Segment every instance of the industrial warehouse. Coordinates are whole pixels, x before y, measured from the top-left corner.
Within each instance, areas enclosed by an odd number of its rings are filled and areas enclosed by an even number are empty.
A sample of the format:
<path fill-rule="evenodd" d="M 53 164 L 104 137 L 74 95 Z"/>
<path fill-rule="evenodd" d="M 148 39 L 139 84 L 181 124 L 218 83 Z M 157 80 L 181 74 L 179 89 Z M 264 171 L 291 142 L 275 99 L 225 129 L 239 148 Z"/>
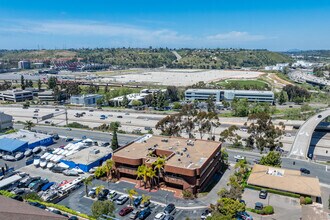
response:
<path fill-rule="evenodd" d="M 20 130 L 14 133 L 7 134 L 0 136 L 0 151 L 2 151 L 10 153 L 27 150 L 27 148 L 32 149 L 39 146 L 48 146 L 52 144 L 53 144 L 53 140 L 52 136 L 44 134 L 31 132 L 26 130 Z"/>

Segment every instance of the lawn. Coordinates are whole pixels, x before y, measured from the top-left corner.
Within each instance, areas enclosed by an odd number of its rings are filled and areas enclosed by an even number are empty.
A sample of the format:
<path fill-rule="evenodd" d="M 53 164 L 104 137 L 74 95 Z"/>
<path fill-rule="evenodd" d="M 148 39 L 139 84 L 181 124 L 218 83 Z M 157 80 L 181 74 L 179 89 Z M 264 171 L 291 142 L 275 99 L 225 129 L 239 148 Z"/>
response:
<path fill-rule="evenodd" d="M 217 85 L 218 85 L 226 89 L 255 89 L 264 90 L 269 87 L 269 84 L 266 82 L 262 80 L 254 79 L 256 80 L 226 80 L 218 82 Z"/>

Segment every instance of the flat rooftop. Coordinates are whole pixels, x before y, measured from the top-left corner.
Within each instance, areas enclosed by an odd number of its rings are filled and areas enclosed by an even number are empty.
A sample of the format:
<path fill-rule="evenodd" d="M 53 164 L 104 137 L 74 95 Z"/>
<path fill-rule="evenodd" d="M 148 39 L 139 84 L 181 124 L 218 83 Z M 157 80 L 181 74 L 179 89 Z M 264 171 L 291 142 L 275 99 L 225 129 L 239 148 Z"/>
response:
<path fill-rule="evenodd" d="M 0 136 L 0 139 L 5 138 L 12 139 L 16 139 L 24 142 L 28 142 L 29 144 L 42 140 L 52 137 L 49 135 L 38 133 L 32 132 L 25 130 L 20 130 L 14 133 L 3 135 Z"/>
<path fill-rule="evenodd" d="M 202 167 L 203 165 L 213 153 L 219 149 L 220 142 L 201 140 L 190 139 L 175 137 L 170 137 L 150 135 L 146 135 L 141 139 L 130 144 L 125 147 L 114 153 L 114 156 L 133 159 L 139 159 L 143 158 L 147 163 L 151 163 L 158 157 L 154 155 L 151 156 L 153 151 L 158 155 L 157 150 L 159 150 L 159 154 L 165 154 L 168 159 L 166 162 L 166 165 L 188 169 L 194 169 Z"/>
<path fill-rule="evenodd" d="M 320 197 L 321 195 L 319 180 L 318 178 L 312 177 L 301 176 L 300 171 L 280 168 L 277 168 L 255 164 L 247 182 L 249 184 L 267 188 L 275 189 L 299 194 Z"/>
<path fill-rule="evenodd" d="M 62 160 L 71 161 L 77 164 L 89 164 L 96 161 L 101 158 L 106 156 L 112 153 L 112 149 L 108 147 L 106 147 L 92 146 L 81 150 L 76 153 L 65 158 Z M 99 152 L 95 154 L 95 150 L 99 150 Z"/>

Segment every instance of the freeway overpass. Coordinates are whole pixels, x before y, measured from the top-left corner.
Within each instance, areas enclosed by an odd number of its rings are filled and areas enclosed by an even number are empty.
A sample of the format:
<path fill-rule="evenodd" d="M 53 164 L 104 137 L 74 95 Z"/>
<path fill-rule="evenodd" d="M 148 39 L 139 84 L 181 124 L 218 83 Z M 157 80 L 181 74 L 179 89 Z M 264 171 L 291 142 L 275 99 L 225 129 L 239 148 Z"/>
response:
<path fill-rule="evenodd" d="M 313 133 L 316 128 L 320 123 L 322 121 L 326 118 L 330 116 L 330 109 L 324 111 L 322 111 L 308 119 L 300 128 L 296 135 L 289 154 L 289 157 L 293 158 L 302 159 L 308 159 L 308 153 Z"/>

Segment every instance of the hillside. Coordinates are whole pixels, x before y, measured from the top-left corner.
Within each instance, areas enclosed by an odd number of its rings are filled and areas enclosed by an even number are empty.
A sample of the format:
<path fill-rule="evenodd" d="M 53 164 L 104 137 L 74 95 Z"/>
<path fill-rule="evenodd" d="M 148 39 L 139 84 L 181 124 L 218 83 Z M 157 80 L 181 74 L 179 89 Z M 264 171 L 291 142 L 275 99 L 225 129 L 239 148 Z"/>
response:
<path fill-rule="evenodd" d="M 241 50 L 207 49 L 182 49 L 176 50 L 183 58 L 176 62 L 176 58 L 171 50 L 162 48 L 154 49 L 145 49 L 123 48 L 109 49 L 99 48 L 97 49 L 81 49 L 59 50 L 0 50 L 0 62 L 4 63 L 7 67 L 16 67 L 18 61 L 24 59 L 34 61 L 48 61 L 52 60 L 79 61 L 90 63 L 108 63 L 114 65 L 118 65 L 127 68 L 131 68 L 135 67 L 142 68 L 157 68 L 165 65 L 169 68 L 188 68 L 211 69 L 232 69 L 244 67 L 261 67 L 278 63 L 288 62 L 292 61 L 289 56 L 279 53 L 263 50 Z"/>

